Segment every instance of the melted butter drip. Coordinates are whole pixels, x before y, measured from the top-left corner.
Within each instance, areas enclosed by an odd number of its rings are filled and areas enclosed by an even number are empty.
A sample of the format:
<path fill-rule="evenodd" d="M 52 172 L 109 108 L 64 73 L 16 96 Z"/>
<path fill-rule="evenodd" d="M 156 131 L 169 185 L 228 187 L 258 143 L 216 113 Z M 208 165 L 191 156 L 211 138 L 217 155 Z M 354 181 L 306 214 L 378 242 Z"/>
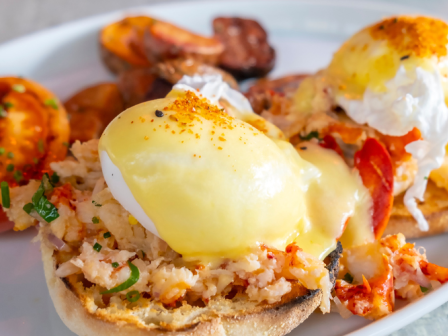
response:
<path fill-rule="evenodd" d="M 319 177 L 311 181 L 306 196 L 308 215 L 308 225 L 296 239 L 297 244 L 306 251 L 323 260 L 336 246 L 337 238 L 342 237 L 341 241 L 344 247 L 350 247 L 366 242 L 373 241 L 374 237 L 371 227 L 371 199 L 366 188 L 362 184 L 360 178 L 353 173 L 339 155 L 331 150 L 324 149 L 314 143 L 302 143 L 297 148 L 302 158 L 315 166 L 319 171 Z M 343 230 L 348 219 L 349 221 L 346 231 Z M 307 148 L 302 150 L 299 148 Z"/>

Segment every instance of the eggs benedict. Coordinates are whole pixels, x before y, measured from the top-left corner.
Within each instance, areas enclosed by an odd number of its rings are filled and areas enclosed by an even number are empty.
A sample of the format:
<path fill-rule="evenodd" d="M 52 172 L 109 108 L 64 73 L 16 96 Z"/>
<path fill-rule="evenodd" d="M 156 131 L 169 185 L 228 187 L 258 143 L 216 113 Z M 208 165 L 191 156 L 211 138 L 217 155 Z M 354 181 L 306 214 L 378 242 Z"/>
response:
<path fill-rule="evenodd" d="M 421 232 L 428 231 L 431 227 L 421 210 L 428 179 L 444 187 L 444 171 L 437 171 L 444 161 L 446 145 L 448 141 L 448 112 L 446 104 L 447 82 L 447 47 L 448 25 L 443 21 L 433 18 L 400 16 L 387 19 L 365 28 L 348 39 L 334 55 L 328 67 L 303 81 L 294 96 L 294 106 L 287 117 L 292 122 L 283 130 L 297 143 L 301 137 L 316 131 L 319 138 L 329 135 L 336 138 L 348 163 L 353 162 L 353 152 L 360 148 L 367 138 L 374 138 L 380 141 L 389 153 L 394 167 L 394 195 L 399 196 L 396 201 L 398 207 L 401 196 L 408 215 L 412 215 Z M 408 230 L 399 225 L 400 230 Z"/>

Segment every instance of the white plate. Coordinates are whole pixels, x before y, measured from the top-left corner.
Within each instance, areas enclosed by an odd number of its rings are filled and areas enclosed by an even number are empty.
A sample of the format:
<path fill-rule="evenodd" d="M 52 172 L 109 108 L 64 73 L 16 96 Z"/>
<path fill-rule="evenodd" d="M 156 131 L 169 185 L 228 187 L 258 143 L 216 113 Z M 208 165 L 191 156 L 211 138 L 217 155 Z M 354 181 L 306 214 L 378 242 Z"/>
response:
<path fill-rule="evenodd" d="M 211 20 L 216 16 L 237 15 L 256 18 L 261 21 L 268 31 L 278 54 L 278 62 L 271 76 L 275 77 L 295 72 L 312 72 L 326 65 L 329 61 L 333 52 L 343 40 L 363 26 L 393 14 L 411 14 L 417 12 L 410 9 L 386 4 L 352 3 L 334 4 L 330 2 L 250 1 L 224 2 L 197 2 L 151 6 L 102 15 L 53 28 L 10 42 L 0 46 L 0 75 L 21 75 L 39 81 L 64 99 L 85 85 L 114 79 L 102 65 L 98 57 L 97 34 L 103 25 L 129 14 L 149 14 L 175 23 L 200 33 L 211 33 Z M 37 231 L 30 229 L 22 233 L 10 232 L 0 234 L 0 336 L 64 336 L 73 335 L 62 323 L 56 313 L 46 288 L 38 245 L 29 243 Z M 347 334 L 369 336 L 385 335 L 404 326 L 448 301 L 448 287 L 444 286 L 414 303 L 407 305 L 388 317 L 373 323 L 357 316 L 344 321 L 338 314 L 315 314 L 290 335 L 334 336 Z M 426 247 L 428 256 L 431 261 L 448 267 L 448 261 L 445 257 L 448 234 L 419 240 L 417 244 Z"/>

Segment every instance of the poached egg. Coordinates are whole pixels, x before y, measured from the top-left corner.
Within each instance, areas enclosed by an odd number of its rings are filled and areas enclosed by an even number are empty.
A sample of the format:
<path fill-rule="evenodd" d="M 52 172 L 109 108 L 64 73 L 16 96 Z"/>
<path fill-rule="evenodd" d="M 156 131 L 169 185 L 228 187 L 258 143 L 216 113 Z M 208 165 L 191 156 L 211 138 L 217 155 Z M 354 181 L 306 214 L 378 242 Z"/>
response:
<path fill-rule="evenodd" d="M 446 104 L 448 97 L 448 60 L 447 56 L 448 34 L 448 25 L 443 21 L 433 18 L 405 16 L 390 18 L 365 28 L 348 39 L 335 54 L 329 66 L 319 73 L 319 81 L 325 82 L 334 104 L 342 107 L 350 118 L 359 124 L 366 124 L 384 135 L 403 136 L 415 128 L 421 132 L 422 138 L 407 145 L 406 150 L 417 162 L 417 172 L 413 183 L 404 195 L 404 203 L 409 211 L 417 221 L 421 230 L 428 231 L 428 225 L 423 215 L 417 206 L 416 199 L 422 201 L 430 172 L 442 164 L 445 154 L 445 146 L 448 141 L 448 109 Z M 302 90 L 302 96 L 307 95 L 306 82 Z"/>
<path fill-rule="evenodd" d="M 188 259 L 203 259 L 230 258 L 249 253 L 251 247 L 262 244 L 283 250 L 290 243 L 295 242 L 304 250 L 322 259 L 333 249 L 347 226 L 351 227 L 349 242 L 373 241 L 370 214 L 371 200 L 359 177 L 354 174 L 336 153 L 311 143 L 299 149 L 305 158 L 288 142 L 281 140 L 282 134 L 277 128 L 253 112 L 244 96 L 233 90 L 219 78 L 185 77 L 166 98 L 143 103 L 126 110 L 111 122 L 100 139 L 99 150 L 104 177 L 114 197 L 146 228 L 167 242 L 170 247 Z"/>

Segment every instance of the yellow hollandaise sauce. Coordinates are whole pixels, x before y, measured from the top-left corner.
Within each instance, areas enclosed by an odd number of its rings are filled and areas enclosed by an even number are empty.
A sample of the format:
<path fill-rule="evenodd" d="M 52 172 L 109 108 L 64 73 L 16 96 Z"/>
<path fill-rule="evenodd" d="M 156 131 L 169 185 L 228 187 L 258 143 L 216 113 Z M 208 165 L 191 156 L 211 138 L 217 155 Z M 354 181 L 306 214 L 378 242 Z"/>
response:
<path fill-rule="evenodd" d="M 438 19 L 423 17 L 398 16 L 386 19 L 373 25 L 367 27 L 357 33 L 347 40 L 334 55 L 328 67 L 317 75 L 309 78 L 302 83 L 294 99 L 300 110 L 309 111 L 311 107 L 302 105 L 309 104 L 313 97 L 312 82 L 316 80 L 325 82 L 327 86 L 331 87 L 335 96 L 342 96 L 347 99 L 358 100 L 362 99 L 364 93 L 367 88 L 374 92 L 387 92 L 386 83 L 394 77 L 401 66 L 407 71 L 420 67 L 428 71 L 439 70 L 444 78 L 448 73 L 448 66 L 446 61 L 448 40 L 448 24 Z M 445 78 L 443 85 L 446 93 L 448 93 L 448 85 Z"/>
<path fill-rule="evenodd" d="M 135 106 L 125 111 L 108 126 L 100 140 L 99 151 L 107 153 L 111 161 L 120 171 L 126 184 L 137 202 L 154 224 L 160 237 L 173 249 L 187 258 L 195 259 L 232 258 L 247 254 L 252 246 L 263 244 L 282 250 L 290 243 L 296 241 L 302 249 L 322 259 L 332 250 L 343 231 L 348 218 L 352 217 L 358 203 L 355 189 L 356 179 L 333 151 L 312 147 L 302 158 L 289 142 L 276 139 L 272 140 L 248 123 L 230 116 L 217 106 L 193 92 L 187 91 L 174 97 L 156 100 Z M 359 225 L 369 228 L 369 218 Z M 333 179 L 339 183 L 329 183 Z"/>

